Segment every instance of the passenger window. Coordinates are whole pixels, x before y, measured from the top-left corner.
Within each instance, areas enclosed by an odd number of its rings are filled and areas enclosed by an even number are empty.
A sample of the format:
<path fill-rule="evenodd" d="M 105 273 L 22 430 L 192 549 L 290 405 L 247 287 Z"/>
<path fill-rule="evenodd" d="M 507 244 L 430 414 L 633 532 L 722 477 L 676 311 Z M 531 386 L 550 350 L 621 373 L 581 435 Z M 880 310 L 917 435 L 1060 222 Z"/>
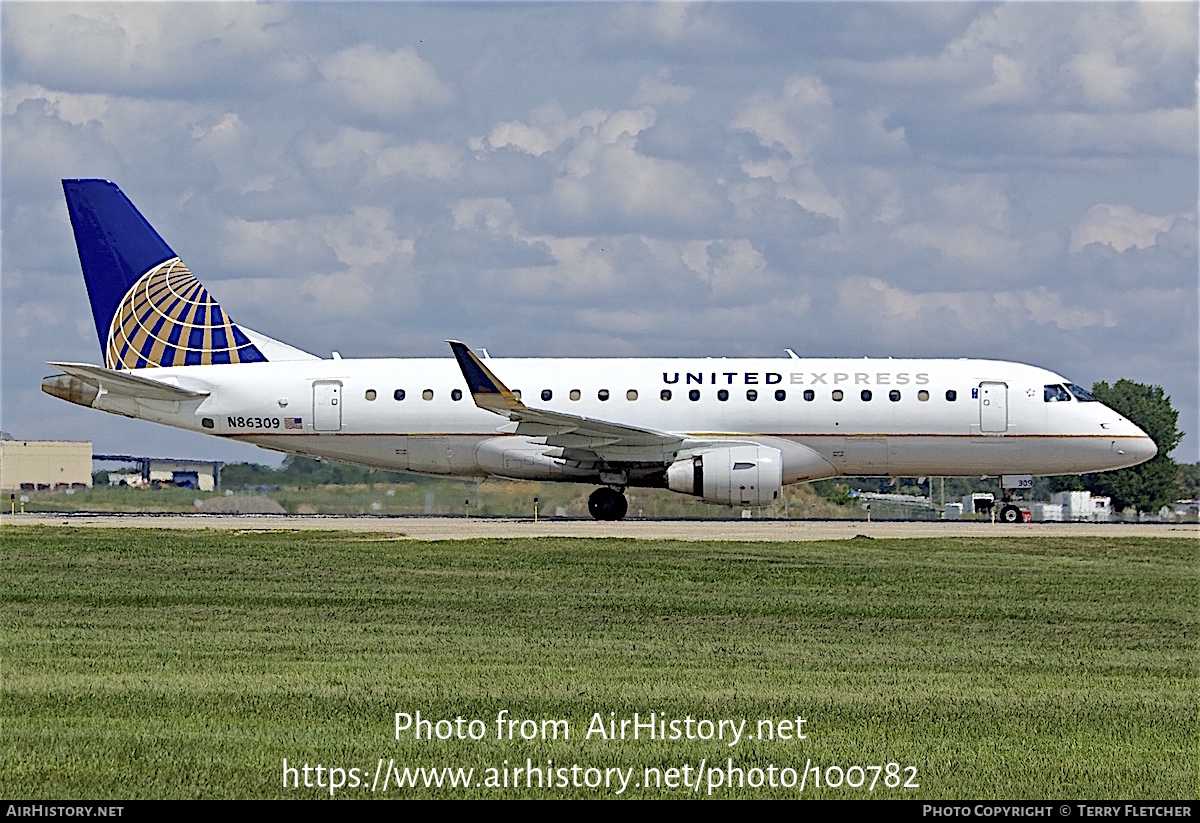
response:
<path fill-rule="evenodd" d="M 598 390 L 597 396 L 600 401 L 607 401 L 610 396 L 609 390 L 605 389 Z"/>
<path fill-rule="evenodd" d="M 1063 386 L 1057 385 L 1046 385 L 1044 388 L 1044 402 L 1067 402 L 1071 400 L 1071 395 Z"/>
<path fill-rule="evenodd" d="M 952 402 L 956 401 L 957 397 L 957 394 L 955 390 L 947 390 L 945 394 L 946 400 Z"/>
<path fill-rule="evenodd" d="M 804 390 L 803 395 L 804 400 L 810 402 L 815 399 L 815 392 L 809 388 L 808 390 Z"/>
<path fill-rule="evenodd" d="M 918 395 L 918 400 L 922 402 L 928 401 L 930 396 L 928 390 L 919 390 Z"/>
<path fill-rule="evenodd" d="M 832 392 L 832 399 L 837 402 L 842 401 L 844 396 L 843 391 L 839 389 Z"/>
<path fill-rule="evenodd" d="M 569 395 L 570 400 L 574 401 L 578 401 L 581 397 L 581 392 L 577 389 L 573 389 L 575 390 L 570 390 Z"/>
<path fill-rule="evenodd" d="M 777 401 L 784 401 L 786 398 L 786 390 L 779 389 L 774 392 L 774 396 Z"/>
<path fill-rule="evenodd" d="M 718 391 L 717 396 L 719 401 L 727 401 L 729 396 L 729 392 L 724 389 Z"/>
<path fill-rule="evenodd" d="M 753 389 L 749 389 L 746 393 L 746 397 L 748 401 L 757 401 L 757 391 Z"/>
<path fill-rule="evenodd" d="M 889 393 L 889 400 L 893 402 L 898 402 L 901 398 L 901 394 L 899 390 L 891 390 Z"/>
<path fill-rule="evenodd" d="M 626 392 L 626 397 L 628 401 L 636 401 L 638 398 L 638 391 L 631 389 Z"/>
<path fill-rule="evenodd" d="M 422 392 L 422 396 L 423 400 L 427 401 L 431 401 L 434 397 L 434 393 L 432 389 L 427 389 Z"/>
<path fill-rule="evenodd" d="M 694 390 L 689 391 L 689 399 L 692 401 L 698 401 L 700 397 L 700 393 L 699 390 L 692 389 Z"/>
<path fill-rule="evenodd" d="M 372 389 L 368 389 L 365 393 L 365 399 L 368 401 L 374 401 L 377 396 L 376 390 Z"/>
<path fill-rule="evenodd" d="M 871 390 L 862 390 L 860 394 L 861 400 L 865 402 L 870 402 L 873 396 Z"/>
<path fill-rule="evenodd" d="M 672 396 L 671 390 L 667 389 L 663 389 L 660 393 L 660 399 L 664 401 L 669 401 Z"/>
<path fill-rule="evenodd" d="M 401 401 L 405 399 L 406 394 L 403 389 L 396 389 L 393 394 L 394 399 L 397 401 Z"/>
<path fill-rule="evenodd" d="M 462 398 L 462 392 L 458 389 L 454 389 L 451 393 L 451 399 L 454 401 L 460 401 Z"/>
<path fill-rule="evenodd" d="M 549 402 L 552 398 L 553 394 L 552 390 L 545 389 L 541 391 L 540 397 L 542 401 Z"/>

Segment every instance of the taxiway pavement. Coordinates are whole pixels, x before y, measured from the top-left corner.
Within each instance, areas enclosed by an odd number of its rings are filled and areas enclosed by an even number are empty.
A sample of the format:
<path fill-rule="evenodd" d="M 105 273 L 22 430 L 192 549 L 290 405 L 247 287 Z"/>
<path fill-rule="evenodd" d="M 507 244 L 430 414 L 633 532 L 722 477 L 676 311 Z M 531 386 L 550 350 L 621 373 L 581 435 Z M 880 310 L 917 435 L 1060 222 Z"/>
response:
<path fill-rule="evenodd" d="M 706 520 L 628 520 L 604 523 L 594 520 L 477 518 L 256 515 L 43 514 L 6 514 L 0 517 L 0 525 L 32 525 L 98 528 L 141 528 L 174 530 L 295 531 L 318 530 L 382 534 L 418 540 L 567 537 L 659 540 L 773 542 L 850 539 L 859 536 L 881 539 L 971 537 L 1200 537 L 1200 527 L 1195 524 L 1050 523 L 1006 524 L 972 521 L 920 521 Z"/>

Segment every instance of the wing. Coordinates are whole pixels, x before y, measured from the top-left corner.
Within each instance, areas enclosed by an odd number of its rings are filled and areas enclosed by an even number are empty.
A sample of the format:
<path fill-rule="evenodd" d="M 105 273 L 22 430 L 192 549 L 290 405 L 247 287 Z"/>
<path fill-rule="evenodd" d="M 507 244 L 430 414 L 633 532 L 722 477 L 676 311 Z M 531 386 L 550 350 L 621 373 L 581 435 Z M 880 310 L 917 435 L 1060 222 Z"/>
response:
<path fill-rule="evenodd" d="M 556 455 L 572 461 L 614 464 L 668 465 L 675 460 L 684 443 L 684 438 L 677 435 L 543 409 L 536 409 L 525 406 L 466 345 L 458 341 L 447 341 L 450 345 L 477 406 L 517 422 L 515 434 L 546 438 L 547 445 L 563 450 Z"/>

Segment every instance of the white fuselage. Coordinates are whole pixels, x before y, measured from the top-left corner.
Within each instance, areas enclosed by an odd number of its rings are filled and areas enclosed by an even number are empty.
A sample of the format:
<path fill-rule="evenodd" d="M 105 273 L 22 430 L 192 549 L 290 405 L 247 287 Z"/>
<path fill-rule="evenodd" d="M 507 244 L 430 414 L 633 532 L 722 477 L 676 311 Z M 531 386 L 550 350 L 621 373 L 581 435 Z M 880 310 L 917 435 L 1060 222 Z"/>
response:
<path fill-rule="evenodd" d="M 1136 426 L 1099 402 L 1046 401 L 1044 387 L 1069 382 L 1053 372 L 1022 364 L 984 360 L 686 359 L 490 359 L 486 365 L 529 406 L 684 437 L 696 450 L 717 442 L 757 443 L 781 450 L 784 484 L 838 475 L 871 476 L 1058 474 L 1093 472 L 1138 464 L 1155 453 L 1154 443 Z M 209 394 L 192 400 L 146 400 L 101 393 L 92 407 L 259 445 L 266 448 L 395 470 L 434 474 L 602 482 L 595 470 L 580 471 L 549 455 L 543 439 L 515 434 L 516 424 L 475 405 L 455 359 L 305 360 L 145 369 L 130 373 Z"/>

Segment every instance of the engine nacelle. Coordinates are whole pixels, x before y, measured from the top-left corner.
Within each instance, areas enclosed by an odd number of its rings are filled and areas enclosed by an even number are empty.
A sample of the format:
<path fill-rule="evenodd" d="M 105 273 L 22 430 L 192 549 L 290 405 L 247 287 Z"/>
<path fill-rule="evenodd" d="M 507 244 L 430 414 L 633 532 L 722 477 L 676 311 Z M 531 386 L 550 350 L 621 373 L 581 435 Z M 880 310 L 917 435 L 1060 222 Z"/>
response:
<path fill-rule="evenodd" d="M 777 500 L 782 489 L 782 454 L 778 449 L 750 444 L 708 450 L 677 461 L 670 466 L 667 471 L 668 487 L 674 491 L 696 496 L 708 501 L 732 505 L 767 505 Z"/>

